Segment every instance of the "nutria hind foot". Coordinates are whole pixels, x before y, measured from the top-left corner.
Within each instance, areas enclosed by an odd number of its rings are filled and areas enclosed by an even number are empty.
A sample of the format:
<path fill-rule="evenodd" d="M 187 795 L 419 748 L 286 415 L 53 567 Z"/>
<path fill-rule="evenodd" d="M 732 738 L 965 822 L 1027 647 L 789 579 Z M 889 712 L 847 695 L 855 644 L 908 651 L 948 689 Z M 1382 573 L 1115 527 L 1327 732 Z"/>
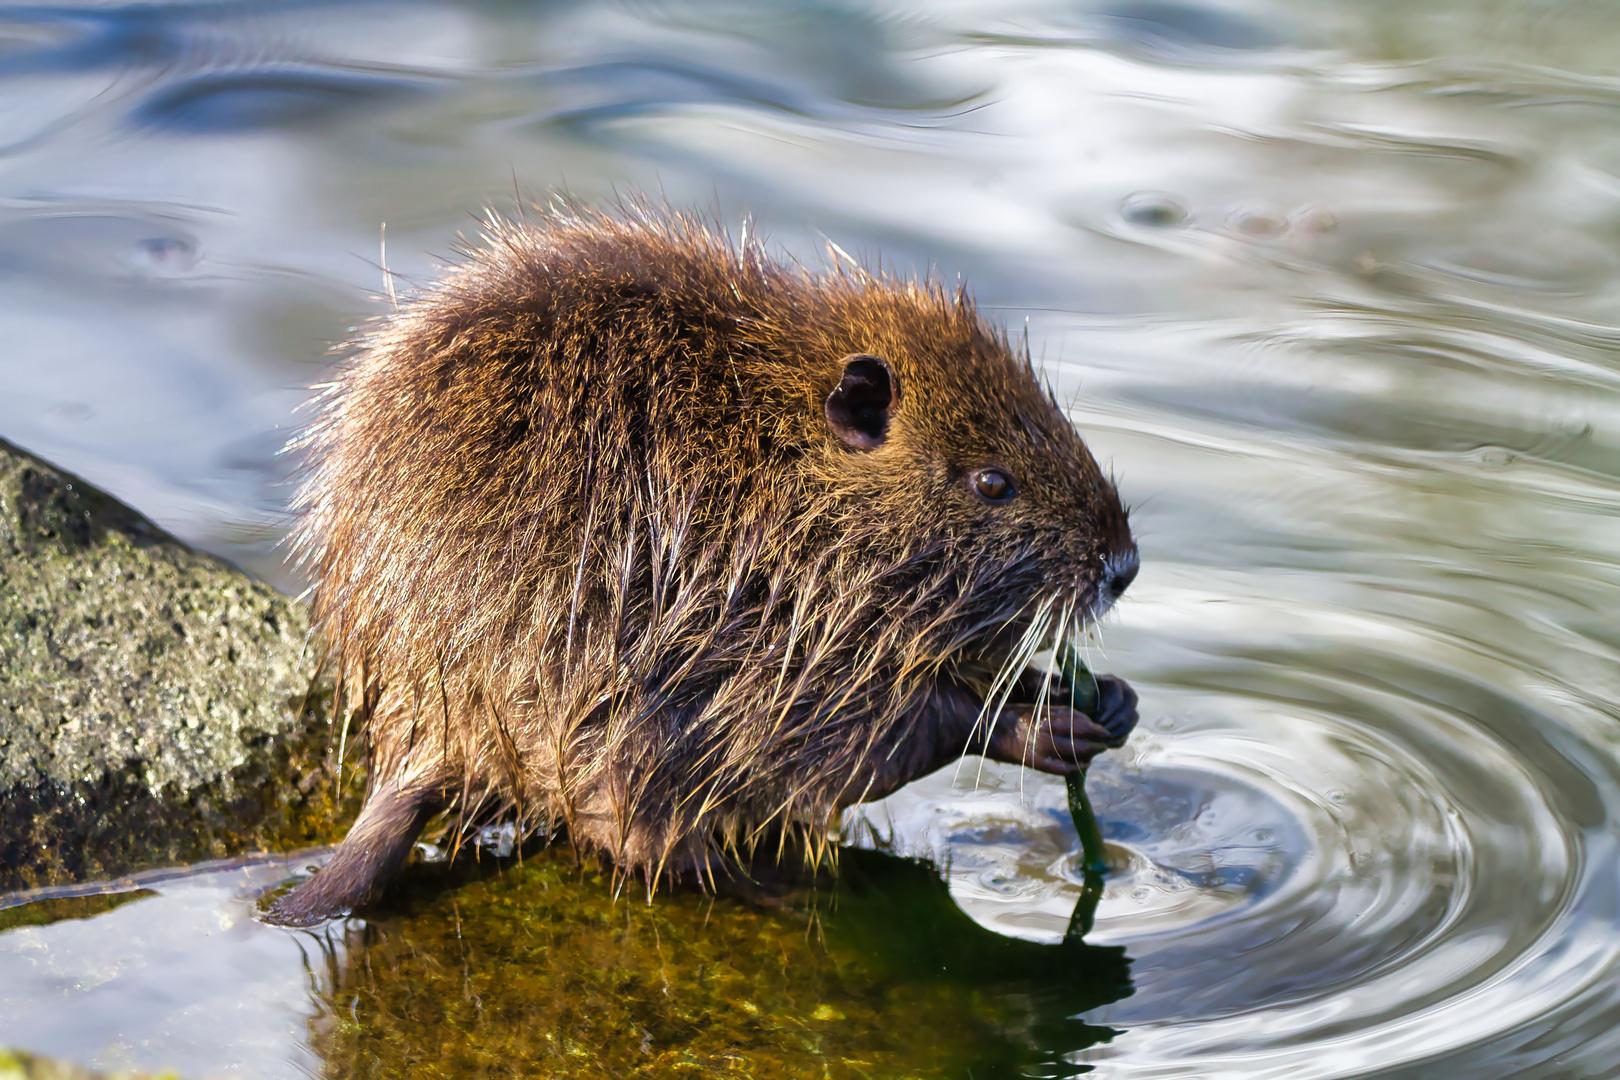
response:
<path fill-rule="evenodd" d="M 389 882 L 401 871 L 423 826 L 444 804 L 439 789 L 403 791 L 386 782 L 375 787 L 368 795 L 362 811 L 330 861 L 310 879 L 275 901 L 264 913 L 265 920 L 273 924 L 297 927 L 312 925 L 326 919 L 347 914 L 378 899 Z"/>

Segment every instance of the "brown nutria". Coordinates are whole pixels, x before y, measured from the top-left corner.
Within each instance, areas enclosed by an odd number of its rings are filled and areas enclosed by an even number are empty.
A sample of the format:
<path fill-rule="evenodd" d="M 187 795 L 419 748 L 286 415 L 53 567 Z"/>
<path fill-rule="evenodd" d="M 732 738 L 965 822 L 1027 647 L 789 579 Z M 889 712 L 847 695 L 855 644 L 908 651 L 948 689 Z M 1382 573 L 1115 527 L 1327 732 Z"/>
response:
<path fill-rule="evenodd" d="M 783 825 L 817 838 L 841 807 L 879 797 L 969 752 L 1064 775 L 1125 738 L 1137 718 L 1135 693 L 1105 676 L 1096 722 L 1056 701 L 1025 670 L 1034 651 L 1080 635 L 1134 577 L 1137 556 L 1117 494 L 1028 361 L 982 321 L 962 292 L 845 269 L 819 274 L 770 262 L 756 243 L 733 244 L 696 220 L 632 206 L 619 211 L 555 209 L 539 224 L 496 223 L 458 269 L 377 323 L 328 389 L 306 440 L 312 462 L 294 545 L 316 582 L 315 609 L 342 692 L 368 739 L 372 784 L 361 815 L 327 867 L 271 907 L 272 920 L 304 924 L 369 902 L 400 867 L 428 817 L 458 807 L 465 821 L 514 812 L 523 827 L 562 828 L 574 843 L 656 883 L 665 874 L 707 873 Z"/>

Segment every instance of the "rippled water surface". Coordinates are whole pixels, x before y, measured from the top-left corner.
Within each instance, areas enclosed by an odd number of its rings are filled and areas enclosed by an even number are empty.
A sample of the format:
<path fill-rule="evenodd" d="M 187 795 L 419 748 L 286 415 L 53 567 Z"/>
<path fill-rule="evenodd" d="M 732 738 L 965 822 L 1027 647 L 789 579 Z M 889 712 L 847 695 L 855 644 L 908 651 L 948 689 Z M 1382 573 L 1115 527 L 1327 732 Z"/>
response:
<path fill-rule="evenodd" d="M 0 8 L 0 434 L 108 487 L 180 534 L 291 587 L 276 561 L 291 413 L 351 325 L 385 309 L 382 261 L 406 283 L 431 279 L 480 210 L 562 187 L 587 198 L 644 189 L 740 228 L 746 214 L 784 251 L 817 264 L 828 242 L 887 266 L 962 275 L 987 309 L 1027 339 L 1134 510 L 1144 569 L 1092 658 L 1141 690 L 1144 722 L 1127 749 L 1100 759 L 1090 780 L 1117 865 L 1099 905 L 1085 993 L 1029 948 L 1061 937 L 1082 883 L 1061 784 L 971 759 L 850 818 L 845 841 L 934 859 L 957 905 L 986 931 L 969 984 L 913 960 L 870 961 L 858 901 L 826 916 L 827 981 L 805 990 L 784 958 L 781 1011 L 860 1030 L 812 1044 L 856 1075 L 966 1075 L 969 1061 L 1060 1060 L 1112 1077 L 1596 1077 L 1620 1075 L 1620 768 L 1620 522 L 1620 8 L 1605 0 L 1375 0 L 690 4 L 160 4 Z M 557 891 L 538 868 L 474 882 L 321 941 L 253 924 L 241 897 L 286 873 L 270 862 L 151 879 L 138 899 L 0 929 L 0 1043 L 102 1067 L 177 1067 L 189 1076 L 387 1073 L 367 1031 L 476 1032 L 491 1045 L 563 1020 L 533 1012 L 520 980 L 474 988 L 475 973 L 543 961 L 461 919 L 465 904 L 545 906 Z M 683 923 L 679 899 L 636 932 L 707 962 L 759 915 L 727 905 Z M 478 1021 L 420 1017 L 389 995 L 463 965 Z M 623 1034 L 648 1055 L 698 1053 L 732 1004 Z M 492 1075 L 470 1049 L 442 1075 Z M 871 894 L 911 880 L 880 859 Z"/>

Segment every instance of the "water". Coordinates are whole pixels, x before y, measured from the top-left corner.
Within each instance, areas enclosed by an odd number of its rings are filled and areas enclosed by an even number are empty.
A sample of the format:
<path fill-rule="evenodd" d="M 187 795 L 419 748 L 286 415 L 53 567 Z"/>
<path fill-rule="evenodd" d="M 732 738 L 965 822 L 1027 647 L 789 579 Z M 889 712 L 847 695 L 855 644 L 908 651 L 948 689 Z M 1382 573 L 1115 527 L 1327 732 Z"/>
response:
<path fill-rule="evenodd" d="M 255 920 L 251 897 L 288 876 L 287 859 L 263 857 L 150 873 L 105 886 L 106 892 L 62 888 L 46 899 L 0 910 L 0 1044 L 114 1069 L 166 1068 L 186 1077 L 220 1076 L 307 1077 L 322 1065 L 308 1047 L 308 942 L 270 930 Z M 38 911 L 40 926 L 24 917 Z"/>
<path fill-rule="evenodd" d="M 107 486 L 182 535 L 291 587 L 271 551 L 287 496 L 279 447 L 297 405 L 350 325 L 386 309 L 381 261 L 407 283 L 431 279 L 479 207 L 562 186 L 585 198 L 640 188 L 738 225 L 746 213 L 785 250 L 817 263 L 825 239 L 887 265 L 963 274 L 983 304 L 1028 340 L 1131 503 L 1144 567 L 1093 660 L 1142 692 L 1144 723 L 1129 747 L 1092 769 L 1099 812 L 1122 867 L 1110 880 L 1090 943 L 1129 958 L 1129 987 L 1041 996 L 1056 977 L 1001 951 L 973 985 L 943 982 L 917 961 L 850 976 L 835 925 L 826 948 L 850 1001 L 899 985 L 912 1013 L 827 1006 L 866 1034 L 835 1044 L 884 1062 L 878 1074 L 940 1074 L 1020 1045 L 1116 1077 L 1596 1077 L 1620 1075 L 1619 657 L 1620 557 L 1620 10 L 1598 0 L 896 3 L 876 4 L 239 4 L 13 8 L 0 13 L 0 218 L 1 434 Z M 279 1075 L 326 1055 L 333 1075 L 367 1075 L 363 1033 L 410 1014 L 388 996 L 438 966 L 494 971 L 512 950 L 443 913 L 460 893 L 441 890 L 322 945 L 242 920 L 242 897 L 263 882 L 202 871 L 145 885 L 158 896 L 79 919 L 0 932 L 0 997 L 13 1002 L 53 969 L 56 1006 L 0 1025 L 0 1041 L 90 1064 Z M 848 821 L 846 839 L 936 859 L 957 904 L 997 941 L 1053 942 L 1063 931 L 1080 882 L 1060 784 L 970 761 Z M 155 991 L 253 1018 L 238 1030 L 201 1014 L 180 1043 Z M 646 1029 L 653 1051 L 698 1053 L 714 1018 Z M 725 905 L 704 917 L 722 941 L 759 914 Z M 489 1016 L 526 1007 L 514 982 L 486 988 Z M 119 982 L 62 974 L 117 962 L 145 974 Z M 883 1043 L 913 1022 L 938 1039 Z M 1014 1017 L 972 1036 L 974 1011 Z M 517 1036 L 480 1012 L 489 1045 Z M 225 936 L 186 921 L 212 909 Z"/>

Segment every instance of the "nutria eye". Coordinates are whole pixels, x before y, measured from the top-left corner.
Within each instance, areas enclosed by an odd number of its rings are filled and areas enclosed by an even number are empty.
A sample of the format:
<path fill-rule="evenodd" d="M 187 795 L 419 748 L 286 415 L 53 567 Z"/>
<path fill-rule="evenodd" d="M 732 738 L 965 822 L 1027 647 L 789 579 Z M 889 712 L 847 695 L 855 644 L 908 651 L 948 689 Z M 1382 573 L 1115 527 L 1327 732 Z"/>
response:
<path fill-rule="evenodd" d="M 999 469 L 989 468 L 978 471 L 971 476 L 970 481 L 973 491 L 988 502 L 1003 502 L 1012 498 L 1017 493 L 1012 479 L 1007 473 Z"/>

